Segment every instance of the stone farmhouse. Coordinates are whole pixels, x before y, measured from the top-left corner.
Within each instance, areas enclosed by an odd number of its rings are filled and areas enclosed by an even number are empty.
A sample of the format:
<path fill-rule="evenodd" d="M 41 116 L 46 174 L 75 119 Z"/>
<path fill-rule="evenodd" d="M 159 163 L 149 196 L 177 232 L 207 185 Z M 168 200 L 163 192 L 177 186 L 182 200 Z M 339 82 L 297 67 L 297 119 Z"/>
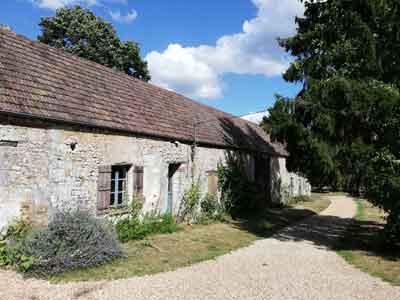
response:
<path fill-rule="evenodd" d="M 193 180 L 198 180 L 201 186 L 202 193 L 217 193 L 217 164 L 227 164 L 229 158 L 236 155 L 246 161 L 246 174 L 260 186 L 262 204 L 283 201 L 286 171 L 285 160 L 288 154 L 282 145 L 273 143 L 259 126 L 196 102 L 175 93 L 141 81 L 93 62 L 85 60 L 18 35 L 1 27 L 0 32 L 0 228 L 11 219 L 23 215 L 40 224 L 46 224 L 50 216 L 58 210 L 81 208 L 100 216 L 123 212 L 128 200 L 135 195 L 144 200 L 143 212 L 152 211 L 178 213 L 183 196 Z M 308 188 L 298 192 L 310 193 Z"/>

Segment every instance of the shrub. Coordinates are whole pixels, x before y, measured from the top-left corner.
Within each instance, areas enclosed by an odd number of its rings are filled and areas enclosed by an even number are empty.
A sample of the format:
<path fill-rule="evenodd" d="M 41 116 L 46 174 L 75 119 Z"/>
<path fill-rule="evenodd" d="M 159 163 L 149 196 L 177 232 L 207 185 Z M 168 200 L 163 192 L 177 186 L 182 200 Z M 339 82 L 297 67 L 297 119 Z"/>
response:
<path fill-rule="evenodd" d="M 32 229 L 32 227 L 30 223 L 22 219 L 15 219 L 8 225 L 4 233 L 1 235 L 0 240 L 5 241 L 7 241 L 13 243 L 17 243 L 23 240 L 28 234 Z"/>
<path fill-rule="evenodd" d="M 105 224 L 100 220 L 96 219 L 81 211 L 73 212 L 60 212 L 56 214 L 46 229 L 38 230 L 32 232 L 21 242 L 21 252 L 26 256 L 35 258 L 31 271 L 40 274 L 55 274 L 78 268 L 84 268 L 103 264 L 121 256 L 122 254 L 121 250 L 112 227 Z"/>
<path fill-rule="evenodd" d="M 218 209 L 218 202 L 215 195 L 211 194 L 207 194 L 202 201 L 200 205 L 202 214 L 203 214 L 208 217 L 211 218 L 215 215 Z"/>
<path fill-rule="evenodd" d="M 124 242 L 135 239 L 140 239 L 145 237 L 145 234 L 143 229 L 141 226 L 140 220 L 137 218 L 132 218 L 128 218 L 122 219 L 117 222 L 116 226 L 116 230 L 119 241 Z"/>
<path fill-rule="evenodd" d="M 8 245 L 4 242 L 0 242 L 0 266 L 14 266 L 18 270 L 22 272 L 26 272 L 30 270 L 33 266 L 35 262 L 35 258 L 31 256 L 27 256 L 22 253 L 19 246 L 12 246 Z"/>
<path fill-rule="evenodd" d="M 145 231 L 149 234 L 168 233 L 172 233 L 177 231 L 178 229 L 178 225 L 177 225 L 175 217 L 171 214 L 163 214 L 161 215 L 151 215 L 145 216 L 142 222 L 143 226 L 143 227 L 147 229 Z"/>
<path fill-rule="evenodd" d="M 143 199 L 142 199 L 136 195 L 134 195 L 131 202 L 130 201 L 129 213 L 130 217 L 135 219 L 139 218 L 141 211 L 143 207 Z"/>
<path fill-rule="evenodd" d="M 130 212 L 129 216 L 118 221 L 116 225 L 116 230 L 118 235 L 118 239 L 123 242 L 126 242 L 130 240 L 142 239 L 149 235 L 153 234 L 164 233 L 172 233 L 178 230 L 178 226 L 174 217 L 170 214 L 149 214 L 145 215 L 141 220 L 140 216 L 140 212 L 142 208 L 142 202 L 134 198 L 131 203 Z"/>
<path fill-rule="evenodd" d="M 170 214 L 164 214 L 158 215 L 150 214 L 144 216 L 142 220 L 138 218 L 130 217 L 120 220 L 116 225 L 116 229 L 118 234 L 119 241 L 126 242 L 130 240 L 142 239 L 149 235 L 156 234 L 160 234 L 171 233 L 176 232 L 179 228 L 174 217 Z"/>
<path fill-rule="evenodd" d="M 387 242 L 393 246 L 400 247 L 400 165 L 400 160 L 396 159 L 396 157 L 388 151 L 383 151 L 376 154 L 376 157 L 372 161 L 373 168 L 368 177 L 367 184 L 367 196 L 372 202 L 388 214 L 385 227 L 385 237 Z"/>
<path fill-rule="evenodd" d="M 257 187 L 255 183 L 248 179 L 242 165 L 239 160 L 237 161 L 231 159 L 227 166 L 220 165 L 218 168 L 218 183 L 221 193 L 221 200 L 225 211 L 234 217 L 245 215 L 254 212 L 256 208 L 256 203 Z"/>
<path fill-rule="evenodd" d="M 187 190 L 184 196 L 182 203 L 183 208 L 180 214 L 180 221 L 186 221 L 189 223 L 192 221 L 196 220 L 196 219 L 198 212 L 199 205 L 201 197 L 200 186 L 198 182 L 196 183 L 192 183 L 191 187 Z"/>
<path fill-rule="evenodd" d="M 24 272 L 29 271 L 32 267 L 34 263 L 35 259 L 30 256 L 24 255 L 21 249 L 21 243 L 26 237 L 32 229 L 31 225 L 27 222 L 21 219 L 16 219 L 9 225 L 5 231 L 0 237 L 0 266 L 12 266 L 16 267 L 19 271 Z"/>

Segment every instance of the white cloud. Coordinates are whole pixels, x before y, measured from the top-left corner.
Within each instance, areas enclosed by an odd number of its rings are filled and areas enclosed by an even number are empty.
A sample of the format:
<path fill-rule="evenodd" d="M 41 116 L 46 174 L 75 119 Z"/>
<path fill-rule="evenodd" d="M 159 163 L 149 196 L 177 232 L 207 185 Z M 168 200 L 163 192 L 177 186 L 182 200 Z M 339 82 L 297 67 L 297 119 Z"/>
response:
<path fill-rule="evenodd" d="M 104 3 L 116 3 L 126 5 L 128 0 L 31 0 L 29 1 L 41 8 L 52 9 L 50 10 L 55 10 L 62 7 L 69 6 L 77 5 L 90 6 L 104 6 Z"/>
<path fill-rule="evenodd" d="M 95 0 L 31 0 L 34 4 L 38 5 L 41 8 L 46 8 L 50 9 L 55 10 L 62 7 L 70 5 L 75 5 L 79 4 L 89 6 L 97 5 L 99 1 Z"/>
<path fill-rule="evenodd" d="M 81 5 L 89 7 L 92 6 L 98 6 L 102 7 L 109 12 L 112 19 L 117 22 L 126 23 L 130 23 L 136 19 L 138 15 L 137 11 L 133 9 L 128 12 L 124 15 L 120 10 L 114 11 L 110 10 L 106 4 L 116 3 L 125 5 L 128 3 L 127 0 L 30 0 L 33 4 L 39 6 L 37 7 L 44 8 L 54 10 L 66 6 Z"/>
<path fill-rule="evenodd" d="M 184 48 L 178 44 L 171 44 L 163 53 L 153 52 L 149 53 L 146 57 L 150 67 L 153 83 L 170 90 L 175 90 L 187 95 L 192 95 L 203 98 L 215 98 L 222 95 L 222 91 L 217 72 L 211 66 L 195 57 L 192 51 L 188 51 L 189 48 Z"/>
<path fill-rule="evenodd" d="M 295 26 L 294 19 L 296 15 L 303 15 L 304 6 L 297 0 L 252 0 L 258 11 L 257 16 L 243 23 L 241 32 L 236 34 L 223 36 L 217 40 L 215 45 L 201 45 L 197 47 L 187 47 L 177 44 L 170 44 L 164 52 L 153 51 L 146 55 L 153 83 L 182 93 L 189 96 L 209 99 L 221 97 L 222 93 L 222 83 L 221 76 L 228 73 L 253 75 L 260 74 L 270 77 L 279 75 L 287 68 L 289 61 L 286 55 L 276 42 L 276 38 L 289 36 L 295 33 Z"/>
<path fill-rule="evenodd" d="M 110 11 L 110 15 L 112 19 L 113 20 L 117 22 L 124 23 L 130 23 L 136 19 L 138 15 L 137 11 L 133 9 L 131 11 L 124 15 L 118 10 L 119 11 Z"/>

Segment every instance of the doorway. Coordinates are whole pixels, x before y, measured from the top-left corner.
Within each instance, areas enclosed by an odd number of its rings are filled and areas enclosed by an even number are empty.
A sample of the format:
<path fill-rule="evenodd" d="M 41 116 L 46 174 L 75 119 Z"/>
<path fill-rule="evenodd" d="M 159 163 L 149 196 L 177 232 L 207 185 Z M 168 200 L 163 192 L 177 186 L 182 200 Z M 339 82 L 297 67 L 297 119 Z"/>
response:
<path fill-rule="evenodd" d="M 261 207 L 265 207 L 266 203 L 271 201 L 270 200 L 271 179 L 270 162 L 270 158 L 266 156 L 261 154 L 257 154 L 256 156 L 255 154 L 255 181 L 259 189 L 259 191 L 262 195 Z"/>
<path fill-rule="evenodd" d="M 169 164 L 168 169 L 168 193 L 167 198 L 166 213 L 172 213 L 173 209 L 174 191 L 174 176 L 181 164 L 177 163 L 173 163 L 175 164 Z"/>

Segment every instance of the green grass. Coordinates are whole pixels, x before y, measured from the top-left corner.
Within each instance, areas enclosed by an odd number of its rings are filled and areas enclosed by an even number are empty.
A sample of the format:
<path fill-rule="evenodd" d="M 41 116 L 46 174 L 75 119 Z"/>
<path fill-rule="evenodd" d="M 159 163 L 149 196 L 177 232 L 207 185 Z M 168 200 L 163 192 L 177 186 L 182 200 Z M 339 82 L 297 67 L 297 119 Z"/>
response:
<path fill-rule="evenodd" d="M 329 205 L 329 201 L 320 199 L 312 202 L 312 209 L 306 209 L 302 207 L 287 207 L 279 209 L 269 209 L 258 215 L 243 219 L 205 225 L 184 226 L 182 230 L 171 234 L 155 235 L 140 241 L 130 241 L 122 245 L 126 257 L 99 267 L 71 271 L 60 275 L 48 278 L 53 282 L 87 281 L 110 280 L 140 276 L 169 271 L 203 261 L 212 259 L 242 247 L 248 246 L 256 240 L 270 236 L 283 228 L 314 214 Z"/>
<path fill-rule="evenodd" d="M 248 245 L 258 238 L 253 234 L 241 229 L 237 226 L 233 224 L 223 224 L 219 224 L 187 226 L 181 231 L 173 234 L 158 235 L 152 236 L 143 241 L 133 241 L 123 244 L 125 258 L 121 259 L 100 267 L 71 271 L 52 278 L 52 281 L 69 281 L 105 280 L 125 278 L 135 276 L 140 276 L 173 270 L 179 267 L 187 266 L 201 261 L 208 260 L 238 248 Z"/>
<path fill-rule="evenodd" d="M 316 213 L 319 213 L 330 205 L 330 201 L 327 196 L 326 194 L 314 193 L 309 197 L 299 197 L 300 201 L 295 200 L 293 204 L 292 205 L 299 208 L 304 208 L 312 211 Z"/>
<path fill-rule="evenodd" d="M 380 278 L 395 285 L 400 285 L 400 252 L 390 248 L 384 243 L 383 236 L 384 214 L 370 203 L 364 200 L 357 200 L 357 213 L 354 221 L 347 231 L 337 250 L 339 255 L 341 255 L 347 262 L 372 275 Z"/>

